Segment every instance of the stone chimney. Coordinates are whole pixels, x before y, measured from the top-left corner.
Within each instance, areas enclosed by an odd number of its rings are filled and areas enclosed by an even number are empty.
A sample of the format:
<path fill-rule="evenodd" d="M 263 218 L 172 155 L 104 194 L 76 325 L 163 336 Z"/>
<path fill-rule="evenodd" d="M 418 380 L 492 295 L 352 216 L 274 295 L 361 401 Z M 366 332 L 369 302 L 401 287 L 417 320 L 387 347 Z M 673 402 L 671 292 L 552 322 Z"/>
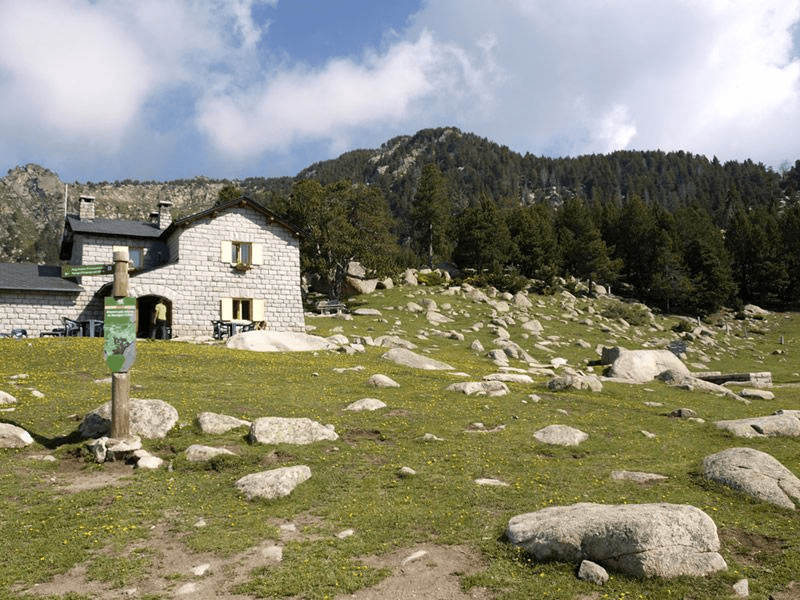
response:
<path fill-rule="evenodd" d="M 165 230 L 172 223 L 172 219 L 170 210 L 174 203 L 166 200 L 161 200 L 158 204 L 158 225 L 160 230 Z"/>
<path fill-rule="evenodd" d="M 95 196 L 87 196 L 81 195 L 79 198 L 79 219 L 82 221 L 92 221 L 95 217 Z"/>

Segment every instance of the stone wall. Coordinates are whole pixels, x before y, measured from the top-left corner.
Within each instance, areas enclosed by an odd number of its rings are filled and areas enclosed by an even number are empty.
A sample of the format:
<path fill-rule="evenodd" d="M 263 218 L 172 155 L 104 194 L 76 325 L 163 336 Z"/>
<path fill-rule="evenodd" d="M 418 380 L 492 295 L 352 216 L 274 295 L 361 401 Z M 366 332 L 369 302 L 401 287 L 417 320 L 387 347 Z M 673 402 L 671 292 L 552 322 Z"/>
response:
<path fill-rule="evenodd" d="M 266 215 L 247 207 L 229 210 L 213 218 L 202 219 L 174 232 L 166 246 L 161 242 L 151 245 L 155 252 L 171 253 L 171 263 L 146 271 L 130 274 L 129 296 L 158 296 L 167 298 L 171 305 L 171 322 L 173 337 L 194 336 L 209 336 L 213 333 L 212 321 L 222 318 L 221 309 L 223 299 L 235 298 L 263 302 L 266 329 L 277 331 L 304 331 L 304 321 L 300 283 L 299 241 L 286 229 L 268 222 Z M 27 329 L 30 337 L 62 326 L 62 317 L 78 320 L 103 319 L 102 287 L 112 281 L 111 275 L 80 278 L 84 291 L 78 295 L 41 292 L 0 293 L 0 333 L 19 327 Z M 115 245 L 142 246 L 141 242 L 131 239 L 114 239 L 97 236 L 82 239 L 75 255 L 82 258 L 74 264 L 103 264 L 112 262 L 111 247 Z M 245 271 L 238 271 L 222 257 L 221 242 L 248 242 L 260 247 L 263 260 Z"/>
<path fill-rule="evenodd" d="M 171 325 L 174 337 L 211 335 L 212 329 L 211 321 L 222 318 L 221 307 L 223 298 L 238 298 L 264 301 L 266 328 L 275 331 L 302 331 L 304 327 L 300 280 L 299 241 L 283 228 L 269 223 L 262 214 L 249 208 L 241 208 L 228 211 L 214 218 L 201 219 L 179 232 L 178 252 L 171 251 L 173 257 L 178 253 L 180 261 L 130 277 L 130 295 L 140 297 L 150 295 L 166 297 L 171 303 Z M 229 260 L 222 260 L 220 244 L 224 241 L 246 242 L 261 245 L 263 263 L 241 272 L 233 268 Z"/>

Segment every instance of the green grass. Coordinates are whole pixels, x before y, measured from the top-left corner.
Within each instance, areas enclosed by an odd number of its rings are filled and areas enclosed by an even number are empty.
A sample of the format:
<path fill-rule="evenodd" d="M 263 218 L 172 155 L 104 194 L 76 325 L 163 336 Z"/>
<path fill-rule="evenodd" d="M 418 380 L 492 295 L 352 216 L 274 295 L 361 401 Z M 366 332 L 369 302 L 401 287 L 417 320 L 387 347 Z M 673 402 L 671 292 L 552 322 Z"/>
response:
<path fill-rule="evenodd" d="M 698 506 L 717 522 L 729 570 L 710 577 L 640 580 L 615 573 L 601 592 L 603 598 L 732 598 L 731 585 L 743 576 L 750 579 L 751 598 L 764 599 L 786 587 L 800 571 L 800 535 L 796 513 L 752 500 L 700 477 L 699 464 L 704 456 L 732 446 L 749 446 L 769 453 L 797 474 L 797 440 L 781 438 L 742 440 L 716 429 L 712 422 L 800 408 L 799 365 L 800 317 L 772 314 L 747 331 L 741 321 L 732 321 L 729 332 L 713 323 L 715 344 L 690 341 L 688 363 L 719 371 L 772 371 L 777 399 L 746 404 L 709 394 L 669 388 L 658 382 L 642 386 L 606 383 L 602 392 L 548 392 L 541 377 L 535 385 L 510 384 L 511 394 L 498 398 L 470 397 L 443 389 L 460 378 L 446 372 L 416 371 L 383 361 L 383 349 L 368 347 L 365 353 L 252 353 L 211 345 L 141 342 L 131 376 L 133 397 L 162 399 L 179 410 L 179 424 L 164 440 L 144 440 L 146 448 L 172 463 L 172 470 L 130 473 L 123 485 L 72 492 L 53 482 L 100 474 L 110 466 L 93 464 L 75 434 L 80 417 L 110 399 L 107 368 L 102 358 L 102 339 L 0 340 L 0 388 L 18 398 L 15 411 L 0 413 L 0 419 L 28 429 L 37 442 L 27 449 L 0 451 L 0 529 L 5 551 L 0 586 L 12 598 L 27 597 L 23 591 L 81 563 L 94 564 L 86 576 L 115 588 L 133 586 L 152 566 L 154 556 L 140 550 L 154 525 L 163 526 L 189 550 L 232 557 L 267 540 L 279 540 L 279 523 L 304 520 L 303 538 L 284 544 L 284 562 L 252 571 L 248 581 L 229 591 L 266 598 L 288 597 L 329 598 L 372 586 L 388 572 L 363 565 L 360 559 L 424 543 L 469 545 L 486 559 L 483 570 L 462 576 L 462 587 L 486 586 L 499 598 L 582 598 L 598 590 L 575 577 L 575 564 L 537 564 L 500 540 L 509 517 L 548 506 L 580 502 L 621 503 L 670 502 Z M 493 309 L 432 288 L 398 288 L 358 299 L 359 305 L 381 309 L 382 317 L 309 318 L 318 335 L 399 335 L 476 380 L 497 368 L 468 347 L 477 338 L 487 350 L 493 347 L 490 330 L 467 331 L 475 322 L 489 323 Z M 675 318 L 658 318 L 658 330 L 645 323 L 622 331 L 607 317 L 628 314 L 608 300 L 577 300 L 578 316 L 558 297 L 536 297 L 529 316 L 540 319 L 553 352 L 534 348 L 537 339 L 524 337 L 519 316 L 508 327 L 512 338 L 543 364 L 558 355 L 575 368 L 589 370 L 599 344 L 657 348 L 674 338 Z M 248 443 L 244 428 L 219 436 L 203 436 L 193 421 L 204 410 L 250 419 L 265 416 L 305 417 L 334 425 L 341 439 L 304 446 L 258 446 Z M 313 476 L 285 499 L 247 502 L 232 484 L 246 473 L 293 464 L 308 464 Z M 424 317 L 401 309 L 407 302 L 433 298 L 443 312 L 457 318 L 438 330 L 465 332 L 463 342 L 436 336 Z M 533 440 L 535 430 L 557 422 L 587 431 L 589 439 L 577 448 L 546 447 Z M 194 443 L 228 447 L 238 455 L 199 464 L 186 462 L 181 452 Z M 610 471 L 620 469 L 668 474 L 664 483 L 645 485 L 610 480 Z M 367 414 L 343 411 L 349 403 L 368 396 L 381 398 L 389 408 Z M 400 388 L 376 390 L 365 385 L 368 376 L 381 372 L 400 382 Z M 666 413 L 677 407 L 692 407 L 706 423 L 667 418 Z M 501 478 L 509 487 L 479 487 L 473 483 L 479 477 Z M 495 433 L 466 433 L 474 422 L 506 428 Z M 42 453 L 54 453 L 57 464 L 32 459 Z M 398 478 L 402 466 L 414 468 L 416 477 Z M 334 534 L 351 527 L 356 535 L 340 540 Z M 444 441 L 424 441 L 427 432 Z M 587 341 L 588 349 L 573 344 L 576 339 Z M 361 365 L 364 370 L 333 371 Z M 109 562 L 110 550 L 121 559 Z"/>

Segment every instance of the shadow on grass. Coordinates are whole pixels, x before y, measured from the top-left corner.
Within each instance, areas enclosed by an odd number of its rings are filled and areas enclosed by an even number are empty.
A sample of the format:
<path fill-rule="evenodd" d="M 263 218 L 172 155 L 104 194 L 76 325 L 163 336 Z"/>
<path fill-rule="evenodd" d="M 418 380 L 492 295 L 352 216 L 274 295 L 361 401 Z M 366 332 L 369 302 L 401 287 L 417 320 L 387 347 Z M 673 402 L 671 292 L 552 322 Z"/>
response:
<path fill-rule="evenodd" d="M 76 444 L 82 442 L 84 439 L 79 430 L 75 430 L 65 435 L 49 438 L 28 429 L 14 420 L 2 419 L 0 423 L 4 423 L 16 426 L 28 432 L 34 440 L 37 443 L 50 450 L 54 450 L 64 445 Z"/>

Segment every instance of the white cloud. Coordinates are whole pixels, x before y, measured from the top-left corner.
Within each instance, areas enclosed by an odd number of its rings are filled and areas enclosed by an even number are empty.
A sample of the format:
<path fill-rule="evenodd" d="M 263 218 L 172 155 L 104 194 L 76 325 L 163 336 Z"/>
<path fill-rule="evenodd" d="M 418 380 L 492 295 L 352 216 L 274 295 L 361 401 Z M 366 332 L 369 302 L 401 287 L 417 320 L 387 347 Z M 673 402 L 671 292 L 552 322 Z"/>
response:
<path fill-rule="evenodd" d="M 405 30 L 395 27 L 378 50 L 365 48 L 360 55 L 337 56 L 334 38 L 330 59 L 315 70 L 292 62 L 271 44 L 269 24 L 252 16 L 288 0 L 0 0 L 0 160 L 62 165 L 76 173 L 113 167 L 121 177 L 151 178 L 200 174 L 216 165 L 218 176 L 246 176 L 254 165 L 286 164 L 287 155 L 306 161 L 313 146 L 319 160 L 352 147 L 375 147 L 391 135 L 451 124 L 524 152 L 557 155 L 605 152 L 621 148 L 683 150 L 737 160 L 749 157 L 775 166 L 799 158 L 795 133 L 800 125 L 800 63 L 792 32 L 800 19 L 799 0 L 664 0 L 656 3 L 637 0 L 495 0 L 424 0 Z"/>
<path fill-rule="evenodd" d="M 297 141 L 313 139 L 335 140 L 349 135 L 350 130 L 373 126 L 379 127 L 386 122 L 402 122 L 426 110 L 422 104 L 460 97 L 473 102 L 480 94 L 485 74 L 458 48 L 437 43 L 429 33 L 422 33 L 417 41 L 400 41 L 383 54 L 368 53 L 360 63 L 346 58 L 332 60 L 319 70 L 290 70 L 272 74 L 257 86 L 243 93 L 238 88 L 208 97 L 201 103 L 198 115 L 198 125 L 224 152 L 244 156 L 268 150 L 283 149 Z"/>

